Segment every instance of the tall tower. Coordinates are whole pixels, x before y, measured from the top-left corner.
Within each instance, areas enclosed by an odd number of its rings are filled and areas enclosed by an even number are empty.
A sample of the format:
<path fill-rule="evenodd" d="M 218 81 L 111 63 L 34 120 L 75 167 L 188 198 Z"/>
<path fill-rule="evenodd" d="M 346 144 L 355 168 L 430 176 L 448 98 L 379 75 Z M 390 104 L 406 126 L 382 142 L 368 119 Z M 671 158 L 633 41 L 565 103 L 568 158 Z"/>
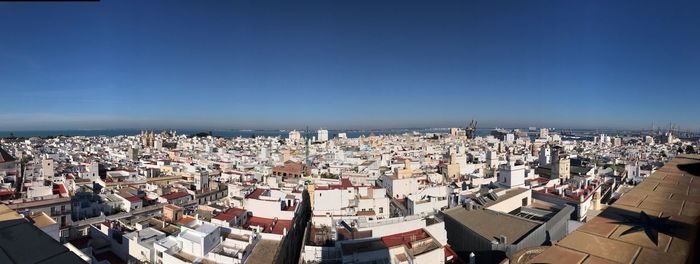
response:
<path fill-rule="evenodd" d="M 54 161 L 51 159 L 46 159 L 42 160 L 42 176 L 45 177 L 49 178 L 54 176 Z"/>
<path fill-rule="evenodd" d="M 539 152 L 539 165 L 546 165 L 551 163 L 551 152 L 549 146 L 546 144 L 542 146 Z"/>
<path fill-rule="evenodd" d="M 553 179 L 562 178 L 560 179 L 568 180 L 570 176 L 570 160 L 568 156 L 564 152 L 562 148 L 557 146 L 553 149 L 552 153 L 552 157 L 551 178 Z"/>

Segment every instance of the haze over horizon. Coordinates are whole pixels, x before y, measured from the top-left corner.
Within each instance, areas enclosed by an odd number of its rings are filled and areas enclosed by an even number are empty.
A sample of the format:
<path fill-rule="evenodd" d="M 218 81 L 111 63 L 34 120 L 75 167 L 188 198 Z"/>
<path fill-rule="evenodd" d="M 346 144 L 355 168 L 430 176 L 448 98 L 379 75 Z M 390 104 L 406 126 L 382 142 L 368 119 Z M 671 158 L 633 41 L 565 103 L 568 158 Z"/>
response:
<path fill-rule="evenodd" d="M 653 123 L 665 129 L 671 121 L 683 129 L 700 130 L 700 15 L 700 1 L 529 1 L 368 2 L 310 1 L 299 2 L 221 1 L 130 1 L 104 0 L 92 3 L 0 3 L 0 35 L 5 36 L 0 42 L 0 91 L 4 100 L 0 119 L 0 131 L 25 130 L 102 129 L 143 128 L 230 129 L 351 128 L 462 127 L 472 118 L 479 121 L 479 127 L 531 127 L 649 129 Z"/>

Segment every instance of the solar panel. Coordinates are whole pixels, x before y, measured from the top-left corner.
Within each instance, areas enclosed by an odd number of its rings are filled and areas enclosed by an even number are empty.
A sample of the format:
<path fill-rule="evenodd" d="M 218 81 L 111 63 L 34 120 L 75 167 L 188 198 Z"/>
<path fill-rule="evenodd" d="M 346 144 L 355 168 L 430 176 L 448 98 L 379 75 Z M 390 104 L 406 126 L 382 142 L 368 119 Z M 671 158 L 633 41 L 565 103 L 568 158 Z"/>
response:
<path fill-rule="evenodd" d="M 498 196 L 495 192 L 491 192 L 489 193 L 491 197 L 495 200 L 498 200 Z"/>
<path fill-rule="evenodd" d="M 477 198 L 477 203 L 478 203 L 482 206 L 484 206 L 486 204 L 486 200 L 482 197 L 477 197 L 476 200 Z"/>

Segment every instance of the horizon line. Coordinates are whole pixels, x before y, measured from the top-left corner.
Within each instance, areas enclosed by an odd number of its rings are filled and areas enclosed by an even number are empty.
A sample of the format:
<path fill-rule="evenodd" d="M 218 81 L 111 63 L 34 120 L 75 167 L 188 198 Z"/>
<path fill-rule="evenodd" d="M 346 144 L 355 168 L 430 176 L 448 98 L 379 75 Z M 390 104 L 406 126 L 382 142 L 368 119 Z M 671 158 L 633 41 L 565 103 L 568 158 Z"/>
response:
<path fill-rule="evenodd" d="M 122 128 L 96 128 L 82 129 L 78 128 L 66 129 L 57 128 L 53 129 L 1 129 L 0 133 L 27 132 L 45 132 L 68 131 L 107 131 L 130 130 L 155 131 L 165 131 L 170 130 L 179 131 L 198 131 L 202 132 L 213 131 L 292 131 L 294 130 L 304 132 L 305 128 L 213 128 L 189 128 L 183 127 L 179 128 L 169 127 L 126 127 Z M 559 131 L 566 130 L 605 130 L 628 131 L 655 131 L 658 129 L 642 128 L 626 128 L 604 127 L 577 127 L 526 126 L 487 126 L 482 127 L 477 127 L 474 129 L 522 129 L 529 130 L 530 127 L 534 127 L 538 130 L 542 128 Z M 408 126 L 406 127 L 387 127 L 383 128 L 377 127 L 333 128 L 323 127 L 309 128 L 309 131 L 316 131 L 322 129 L 333 131 L 385 130 L 408 130 L 412 129 L 421 130 L 445 130 L 453 128 L 465 129 L 465 126 L 436 126 L 414 127 Z M 674 132 L 683 132 L 687 131 L 694 132 L 700 132 L 700 130 L 677 130 Z M 657 127 L 661 132 L 668 131 L 668 128 Z"/>

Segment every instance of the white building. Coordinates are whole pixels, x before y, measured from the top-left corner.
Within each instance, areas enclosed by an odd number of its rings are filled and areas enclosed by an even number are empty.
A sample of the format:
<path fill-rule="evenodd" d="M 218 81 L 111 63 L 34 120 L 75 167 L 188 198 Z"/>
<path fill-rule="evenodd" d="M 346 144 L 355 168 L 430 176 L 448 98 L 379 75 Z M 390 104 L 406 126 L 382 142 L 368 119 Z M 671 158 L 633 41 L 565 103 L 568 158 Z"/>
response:
<path fill-rule="evenodd" d="M 127 234 L 123 236 L 125 238 L 128 245 L 128 249 L 129 259 L 134 259 L 140 262 L 145 262 L 156 263 L 156 252 L 154 248 L 154 243 L 158 240 L 165 238 L 166 234 L 155 229 L 151 227 L 136 231 Z"/>
<path fill-rule="evenodd" d="M 486 159 L 487 167 L 491 168 L 495 168 L 498 166 L 499 160 L 498 154 L 494 151 L 492 150 L 488 150 L 486 153 Z"/>
<path fill-rule="evenodd" d="M 321 129 L 317 131 L 317 141 L 322 142 L 328 141 L 328 130 L 324 129 Z"/>
<path fill-rule="evenodd" d="M 438 185 L 437 186 L 427 187 L 414 194 L 408 196 L 406 200 L 406 205 L 409 215 L 423 215 L 435 213 L 448 206 L 448 200 L 449 190 L 448 186 Z"/>
<path fill-rule="evenodd" d="M 525 164 L 519 163 L 519 164 L 511 160 L 506 164 L 501 165 L 499 168 L 498 184 L 506 188 L 524 187 L 525 171 Z"/>
<path fill-rule="evenodd" d="M 342 179 L 341 184 L 323 185 L 315 186 L 310 193 L 313 197 L 313 202 L 312 206 L 314 215 L 353 216 L 365 216 L 375 218 L 386 218 L 390 217 L 390 201 L 386 194 L 385 188 L 377 188 L 370 186 L 353 186 L 348 179 Z"/>
<path fill-rule="evenodd" d="M 291 130 L 288 135 L 288 139 L 293 142 L 300 142 L 301 140 L 301 134 L 300 132 L 296 130 Z"/>
<path fill-rule="evenodd" d="M 222 244 L 222 228 L 211 223 L 198 221 L 194 228 L 181 227 L 181 232 L 175 237 L 166 237 L 157 241 L 154 245 L 156 255 L 154 263 L 242 263 L 243 252 L 240 248 L 228 247 Z"/>
<path fill-rule="evenodd" d="M 393 176 L 385 176 L 383 179 L 384 186 L 389 194 L 393 197 L 398 199 L 402 199 L 411 194 L 416 193 L 419 189 L 419 178 L 412 177 L 408 178 L 396 178 Z"/>
<path fill-rule="evenodd" d="M 100 179 L 99 174 L 99 163 L 95 162 L 92 162 L 88 164 L 82 164 L 84 165 L 84 169 L 80 170 L 78 174 L 80 178 L 85 178 L 93 180 L 98 180 Z"/>
<path fill-rule="evenodd" d="M 511 133 L 507 133 L 505 137 L 505 141 L 510 144 L 511 142 L 512 144 L 515 140 L 515 135 Z"/>

